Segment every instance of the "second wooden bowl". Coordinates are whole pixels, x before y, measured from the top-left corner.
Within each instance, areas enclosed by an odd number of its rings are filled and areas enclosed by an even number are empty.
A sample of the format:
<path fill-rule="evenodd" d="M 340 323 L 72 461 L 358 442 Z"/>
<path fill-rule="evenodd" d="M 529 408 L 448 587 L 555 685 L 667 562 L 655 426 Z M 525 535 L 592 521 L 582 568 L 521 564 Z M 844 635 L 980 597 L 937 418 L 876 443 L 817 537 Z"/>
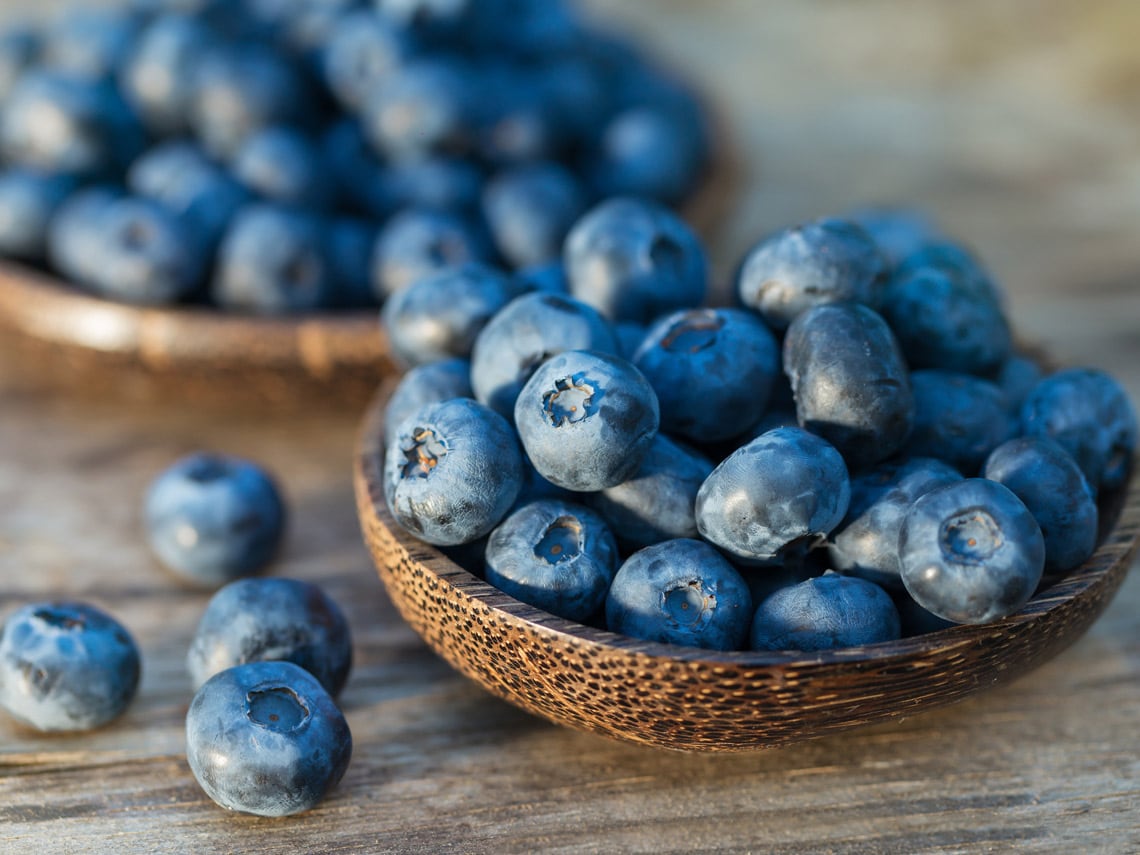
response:
<path fill-rule="evenodd" d="M 568 621 L 517 601 L 458 566 L 439 551 L 403 531 L 388 514 L 383 491 L 383 409 L 387 394 L 382 390 L 364 421 L 355 462 L 355 490 L 363 533 L 385 587 L 404 618 L 440 657 L 499 697 L 554 722 L 627 741 L 678 750 L 733 751 L 766 748 L 903 716 L 957 701 L 1021 675 L 1051 659 L 1080 637 L 1109 603 L 1125 577 L 1140 538 L 1140 488 L 1133 477 L 1128 488 L 1102 501 L 1103 539 L 1092 558 L 1062 580 L 1042 590 L 1019 612 L 995 623 L 952 628 L 898 641 L 823 653 L 719 652 L 646 642 Z"/>

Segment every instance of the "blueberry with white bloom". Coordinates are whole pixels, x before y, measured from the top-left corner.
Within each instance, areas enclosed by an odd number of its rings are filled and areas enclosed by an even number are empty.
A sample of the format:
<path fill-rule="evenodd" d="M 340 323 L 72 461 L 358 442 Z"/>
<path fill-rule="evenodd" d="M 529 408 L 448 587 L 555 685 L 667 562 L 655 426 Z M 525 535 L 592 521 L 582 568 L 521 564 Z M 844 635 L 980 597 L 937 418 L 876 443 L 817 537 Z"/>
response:
<path fill-rule="evenodd" d="M 487 182 L 483 195 L 483 211 L 491 234 L 500 253 L 515 268 L 546 263 L 559 258 L 566 235 L 585 209 L 587 200 L 586 194 L 579 181 L 570 170 L 554 161 L 522 164 L 499 172 Z"/>
<path fill-rule="evenodd" d="M 709 544 L 694 538 L 665 541 L 635 552 L 619 567 L 606 600 L 606 621 L 608 630 L 649 641 L 720 650 L 736 650 L 745 646 L 753 608 L 749 587 L 738 571 Z"/>
<path fill-rule="evenodd" d="M 778 564 L 801 557 L 807 550 L 819 545 L 844 518 L 850 501 L 850 484 L 847 468 L 840 453 L 826 441 L 800 428 L 790 427 L 771 430 L 736 450 L 716 467 L 698 491 L 695 509 L 698 529 L 704 538 L 744 562 L 765 565 Z"/>
<path fill-rule="evenodd" d="M 405 529 L 430 544 L 451 546 L 474 541 L 491 531 L 511 509 L 521 488 L 523 465 L 517 439 L 507 420 L 492 410 L 469 398 L 456 398 L 425 406 L 403 419 L 387 447 L 385 462 L 385 497 L 392 516 Z"/>
<path fill-rule="evenodd" d="M 1039 525 L 1025 505 L 1009 488 L 988 479 L 970 478 L 940 487 L 920 497 L 907 513 L 899 535 L 900 576 L 908 592 L 924 608 L 942 618 L 959 623 L 983 623 L 999 619 L 1018 610 L 1030 599 L 1042 576 L 1045 559 L 1045 546 Z"/>
<path fill-rule="evenodd" d="M 99 608 L 83 603 L 53 601 L 22 606 L 9 616 L 0 630 L 0 706 L 23 724 L 46 732 L 74 732 L 100 727 L 122 714 L 136 693 L 140 675 L 140 654 L 135 641 L 119 622 Z"/>
<path fill-rule="evenodd" d="M 829 571 L 823 575 L 777 591 L 760 603 L 753 617 L 750 637 L 752 650 L 786 650 L 813 651 L 832 650 L 897 640 L 901 633 L 899 613 L 889 595 L 877 585 L 863 579 L 843 576 Z"/>
<path fill-rule="evenodd" d="M 489 259 L 490 252 L 482 236 L 470 221 L 458 214 L 424 208 L 411 208 L 400 211 L 388 220 L 378 234 L 372 257 L 372 284 L 378 298 L 382 300 L 426 276 L 448 268 Z"/>
<path fill-rule="evenodd" d="M 423 406 L 459 397 L 474 398 L 470 380 L 470 361 L 461 357 L 451 357 L 422 364 L 409 369 L 400 379 L 388 400 L 385 410 L 385 447 L 391 442 L 400 423 Z"/>
<path fill-rule="evenodd" d="M 946 461 L 966 475 L 976 475 L 990 452 L 1013 435 L 1015 423 L 1009 414 L 1007 402 L 1000 388 L 990 382 L 971 375 L 933 370 L 919 370 L 911 373 L 911 383 L 915 404 L 914 426 L 905 450 L 906 455 L 932 457 Z"/>
<path fill-rule="evenodd" d="M 485 552 L 485 578 L 492 585 L 521 601 L 570 620 L 585 621 L 601 610 L 618 565 L 618 550 L 612 533 L 603 518 L 584 506 L 559 500 L 539 500 L 522 506 L 510 514 L 490 535 Z"/>
<path fill-rule="evenodd" d="M 632 364 L 614 355 L 593 351 L 567 351 L 551 357 L 535 371 L 515 400 L 514 420 L 525 451 L 539 473 L 554 484 L 579 492 L 597 491 L 620 483 L 633 476 L 648 454 L 659 427 L 659 406 L 652 387 Z"/>

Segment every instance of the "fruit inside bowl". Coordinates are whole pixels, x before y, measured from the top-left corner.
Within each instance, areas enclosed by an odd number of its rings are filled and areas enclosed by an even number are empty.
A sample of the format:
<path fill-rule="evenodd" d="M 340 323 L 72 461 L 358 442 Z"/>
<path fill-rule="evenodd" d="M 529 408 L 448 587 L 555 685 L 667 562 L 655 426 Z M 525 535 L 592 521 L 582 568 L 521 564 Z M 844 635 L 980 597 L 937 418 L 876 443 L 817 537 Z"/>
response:
<path fill-rule="evenodd" d="M 365 538 L 393 602 L 435 651 L 497 695 L 559 723 L 637 742 L 684 750 L 742 750 L 776 745 L 942 705 L 1027 672 L 1078 639 L 1108 603 L 1127 571 L 1140 530 L 1140 493 L 1132 477 L 1136 414 L 1117 381 L 1097 369 L 1052 369 L 1014 348 L 1003 300 L 978 260 L 943 236 L 915 231 L 909 249 L 891 257 L 878 221 L 826 220 L 784 230 L 757 243 L 737 270 L 741 308 L 676 308 L 647 327 L 632 348 L 594 325 L 594 311 L 613 327 L 634 309 L 598 284 L 600 275 L 661 284 L 686 267 L 679 249 L 635 270 L 588 263 L 597 245 L 611 258 L 631 235 L 612 224 L 608 241 L 567 240 L 568 293 L 551 300 L 523 295 L 492 316 L 475 336 L 470 362 L 430 363 L 380 391 L 362 427 L 356 463 L 357 503 Z"/>
<path fill-rule="evenodd" d="M 34 353 L 38 373 L 100 394 L 122 388 L 188 397 L 285 402 L 321 394 L 330 401 L 361 402 L 383 377 L 404 367 L 375 332 L 376 310 L 389 296 L 439 268 L 470 260 L 523 276 L 556 260 L 564 233 L 585 207 L 610 194 L 637 194 L 686 211 L 706 224 L 730 202 L 730 185 L 711 186 L 724 161 L 702 97 L 632 42 L 587 19 L 568 3 L 376 3 L 374 7 L 306 2 L 275 7 L 210 0 L 185 13 L 142 1 L 125 8 L 86 12 L 41 29 L 11 29 L 0 37 L 0 323 L 6 344 Z"/>

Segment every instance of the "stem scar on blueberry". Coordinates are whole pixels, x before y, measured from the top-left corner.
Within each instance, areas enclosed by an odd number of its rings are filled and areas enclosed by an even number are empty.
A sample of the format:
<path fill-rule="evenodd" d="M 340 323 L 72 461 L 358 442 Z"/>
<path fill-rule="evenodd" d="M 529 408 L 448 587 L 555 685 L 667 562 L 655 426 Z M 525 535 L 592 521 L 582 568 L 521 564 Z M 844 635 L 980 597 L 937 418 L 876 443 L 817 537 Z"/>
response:
<path fill-rule="evenodd" d="M 405 478 L 427 478 L 435 468 L 439 462 L 448 452 L 447 443 L 430 428 L 417 427 L 412 434 L 412 447 L 402 449 L 406 460 L 401 474 Z"/>
<path fill-rule="evenodd" d="M 661 341 L 661 347 L 665 350 L 672 352 L 695 353 L 716 343 L 718 331 L 724 327 L 724 320 L 712 310 L 693 310 L 672 325 Z"/>
<path fill-rule="evenodd" d="M 552 425 L 556 427 L 585 420 L 596 413 L 603 391 L 599 386 L 586 378 L 584 374 L 580 373 L 556 380 L 554 389 L 545 393 L 543 399 L 544 410 Z"/>

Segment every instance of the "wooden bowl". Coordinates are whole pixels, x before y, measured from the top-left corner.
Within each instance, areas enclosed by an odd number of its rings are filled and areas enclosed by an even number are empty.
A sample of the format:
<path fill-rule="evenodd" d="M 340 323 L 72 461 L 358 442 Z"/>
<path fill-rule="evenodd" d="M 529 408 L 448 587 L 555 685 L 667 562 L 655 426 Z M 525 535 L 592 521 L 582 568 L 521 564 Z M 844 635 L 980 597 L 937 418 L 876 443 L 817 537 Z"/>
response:
<path fill-rule="evenodd" d="M 84 293 L 51 275 L 13 262 L 0 260 L 0 358 L 15 360 L 39 382 L 71 392 L 133 400 L 173 400 L 180 405 L 269 406 L 276 408 L 309 408 L 315 403 L 360 409 L 373 396 L 381 380 L 401 370 L 380 330 L 378 310 L 267 318 L 229 314 L 203 307 L 142 308 L 111 302 Z M 741 165 L 724 123 L 713 112 L 715 153 L 709 168 L 695 193 L 681 208 L 682 215 L 708 240 L 732 209 L 741 181 Z"/>
<path fill-rule="evenodd" d="M 562 619 L 513 599 L 452 562 L 435 548 L 406 533 L 392 519 L 385 505 L 383 483 L 383 410 L 391 382 L 373 402 L 362 427 L 355 463 L 355 492 L 363 533 L 386 589 L 402 615 L 436 653 L 497 696 L 553 722 L 636 743 L 678 750 L 735 751 L 766 748 L 903 716 L 951 703 L 1018 677 L 1054 657 L 1081 636 L 1106 607 L 1126 575 L 1140 536 L 1140 489 L 1134 476 L 1127 487 L 1102 500 L 1102 540 L 1095 554 L 1083 566 L 1040 592 L 1018 613 L 989 625 L 961 626 L 897 641 L 822 653 L 720 652 L 641 641 Z"/>

